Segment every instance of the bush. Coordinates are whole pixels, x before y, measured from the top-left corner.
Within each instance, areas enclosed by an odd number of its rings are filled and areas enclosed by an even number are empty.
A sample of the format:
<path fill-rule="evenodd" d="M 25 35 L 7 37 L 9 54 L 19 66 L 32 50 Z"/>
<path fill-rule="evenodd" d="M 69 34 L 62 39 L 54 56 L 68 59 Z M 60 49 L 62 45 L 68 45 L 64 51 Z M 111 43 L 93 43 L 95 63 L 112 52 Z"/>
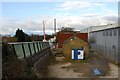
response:
<path fill-rule="evenodd" d="M 21 60 L 17 58 L 17 57 L 14 53 L 12 48 L 11 45 L 9 45 L 5 43 L 3 43 L 2 46 L 2 78 L 5 79 L 9 79 L 7 80 L 12 79 L 14 80 L 16 78 L 35 78 L 35 74 L 34 74 L 32 69 L 28 66 L 27 65 L 26 61 L 25 60 Z"/>

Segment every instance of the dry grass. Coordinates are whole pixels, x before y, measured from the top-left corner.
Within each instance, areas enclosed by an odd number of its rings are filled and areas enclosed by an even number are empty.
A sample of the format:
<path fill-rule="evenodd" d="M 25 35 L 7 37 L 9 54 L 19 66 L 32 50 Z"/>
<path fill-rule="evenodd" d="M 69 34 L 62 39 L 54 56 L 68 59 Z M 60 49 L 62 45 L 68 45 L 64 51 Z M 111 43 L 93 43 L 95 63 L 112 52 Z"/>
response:
<path fill-rule="evenodd" d="M 2 46 L 2 60 L 3 58 L 2 63 L 2 78 L 5 79 L 13 79 L 14 80 L 16 78 L 36 78 L 36 76 L 33 71 L 28 65 L 27 67 L 27 64 L 25 60 L 22 61 L 20 60 L 15 56 L 13 51 L 10 45 L 4 44 Z"/>

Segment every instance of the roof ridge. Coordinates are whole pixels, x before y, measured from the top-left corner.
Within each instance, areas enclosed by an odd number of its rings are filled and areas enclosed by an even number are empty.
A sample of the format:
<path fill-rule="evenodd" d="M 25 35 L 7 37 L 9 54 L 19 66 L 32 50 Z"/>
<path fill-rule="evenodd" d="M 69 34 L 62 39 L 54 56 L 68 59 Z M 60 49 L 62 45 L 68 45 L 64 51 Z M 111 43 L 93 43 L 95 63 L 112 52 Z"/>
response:
<path fill-rule="evenodd" d="M 73 35 L 63 42 L 63 44 L 69 40 L 74 37 L 77 37 L 77 33 L 73 33 Z"/>

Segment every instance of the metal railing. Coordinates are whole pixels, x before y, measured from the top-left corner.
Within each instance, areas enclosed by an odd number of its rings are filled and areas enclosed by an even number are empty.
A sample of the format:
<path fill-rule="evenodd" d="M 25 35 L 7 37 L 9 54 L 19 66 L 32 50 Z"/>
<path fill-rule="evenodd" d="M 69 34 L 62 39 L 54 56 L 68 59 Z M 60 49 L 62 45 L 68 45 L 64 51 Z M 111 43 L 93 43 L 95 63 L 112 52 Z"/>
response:
<path fill-rule="evenodd" d="M 36 41 L 34 42 L 19 42 L 11 43 L 7 43 L 11 45 L 14 51 L 14 52 L 18 58 L 27 58 L 25 57 L 33 56 L 33 55 L 38 53 L 39 52 L 44 50 L 50 47 L 49 42 Z"/>
<path fill-rule="evenodd" d="M 12 49 L 13 49 L 14 53 L 16 56 L 17 57 L 24 62 L 25 61 L 28 66 L 31 67 L 37 67 L 39 65 L 38 69 L 39 68 L 40 69 L 44 68 L 42 67 L 45 66 L 48 58 L 49 58 L 51 50 L 50 51 L 50 46 L 49 42 L 35 41 L 33 42 L 21 42 L 9 43 L 7 44 L 11 45 Z"/>

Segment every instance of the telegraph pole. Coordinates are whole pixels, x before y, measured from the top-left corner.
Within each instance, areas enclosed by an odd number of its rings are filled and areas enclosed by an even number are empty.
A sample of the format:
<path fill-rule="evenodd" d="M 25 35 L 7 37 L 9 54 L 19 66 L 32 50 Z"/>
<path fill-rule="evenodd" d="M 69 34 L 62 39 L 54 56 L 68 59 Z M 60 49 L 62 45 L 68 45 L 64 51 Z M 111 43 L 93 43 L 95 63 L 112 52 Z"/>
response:
<path fill-rule="evenodd" d="M 43 41 L 46 41 L 45 31 L 45 27 L 44 20 L 43 21 L 43 33 L 44 37 Z"/>
<path fill-rule="evenodd" d="M 54 33 L 56 37 L 56 19 L 54 19 Z"/>
<path fill-rule="evenodd" d="M 57 45 L 56 40 L 56 36 L 57 38 L 56 31 L 56 19 L 54 19 L 54 31 L 55 37 L 54 35 L 55 41 L 55 49 L 56 47 L 56 43 Z"/>

